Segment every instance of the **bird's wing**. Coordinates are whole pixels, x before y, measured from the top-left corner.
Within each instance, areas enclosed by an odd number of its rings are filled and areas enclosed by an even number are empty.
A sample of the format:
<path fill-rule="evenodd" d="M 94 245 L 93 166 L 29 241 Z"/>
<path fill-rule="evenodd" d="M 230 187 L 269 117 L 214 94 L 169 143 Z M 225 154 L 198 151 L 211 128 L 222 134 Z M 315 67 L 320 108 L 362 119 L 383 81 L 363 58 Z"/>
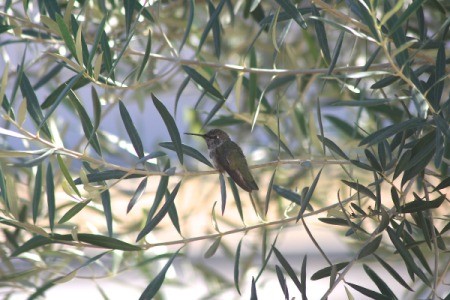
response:
<path fill-rule="evenodd" d="M 219 161 L 226 171 L 233 170 L 239 168 L 242 161 L 247 165 L 244 154 L 238 145 L 232 141 L 225 141 L 224 144 L 216 149 L 218 156 Z M 230 159 L 235 158 L 237 159 Z"/>
<path fill-rule="evenodd" d="M 217 149 L 218 159 L 219 163 L 223 166 L 224 170 L 232 177 L 237 184 L 247 191 L 258 190 L 258 187 L 248 167 L 245 156 L 242 151 L 240 147 L 232 141 L 227 141 L 224 143 L 232 143 L 235 145 L 223 145 Z"/>

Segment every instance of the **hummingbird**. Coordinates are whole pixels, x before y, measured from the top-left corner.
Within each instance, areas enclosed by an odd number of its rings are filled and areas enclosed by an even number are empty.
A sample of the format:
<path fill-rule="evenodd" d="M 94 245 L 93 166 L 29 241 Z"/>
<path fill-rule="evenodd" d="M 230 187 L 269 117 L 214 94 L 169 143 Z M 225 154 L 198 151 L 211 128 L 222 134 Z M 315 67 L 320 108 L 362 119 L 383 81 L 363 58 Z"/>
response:
<path fill-rule="evenodd" d="M 209 155 L 212 160 L 214 165 L 218 171 L 222 173 L 225 172 L 243 189 L 248 192 L 259 189 L 251 173 L 244 155 L 241 148 L 236 143 L 232 141 L 227 133 L 219 129 L 213 129 L 204 134 L 186 133 L 184 134 L 203 137 L 206 141 L 209 152 Z"/>

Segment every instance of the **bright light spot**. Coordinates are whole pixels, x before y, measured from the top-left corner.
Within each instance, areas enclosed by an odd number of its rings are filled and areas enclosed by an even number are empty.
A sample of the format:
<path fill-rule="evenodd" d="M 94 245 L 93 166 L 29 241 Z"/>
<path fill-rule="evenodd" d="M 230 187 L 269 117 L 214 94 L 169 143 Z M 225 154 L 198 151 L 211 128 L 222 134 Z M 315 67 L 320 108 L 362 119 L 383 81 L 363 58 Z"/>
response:
<path fill-rule="evenodd" d="M 119 139 L 117 136 L 110 134 L 107 135 L 108 140 L 112 143 L 116 143 L 120 140 Z"/>
<path fill-rule="evenodd" d="M 104 29 L 106 34 L 112 33 L 111 32 L 112 27 L 107 23 L 106 22 Z"/>
<path fill-rule="evenodd" d="M 264 160 L 267 156 L 268 154 L 266 150 L 262 149 L 257 149 L 256 151 L 252 152 L 251 156 L 252 160 L 256 161 L 260 161 Z"/>
<path fill-rule="evenodd" d="M 41 21 L 40 14 L 39 14 L 35 15 L 35 17 L 33 18 L 33 22 L 38 23 L 42 22 Z"/>
<path fill-rule="evenodd" d="M 118 18 L 116 16 L 112 16 L 109 20 L 109 24 L 111 27 L 115 27 L 118 26 L 119 22 Z"/>
<path fill-rule="evenodd" d="M 4 61 L 5 65 L 9 65 L 10 61 L 10 58 L 7 51 L 5 49 L 7 48 L 3 47 L 2 48 L 2 57 Z"/>
<path fill-rule="evenodd" d="M 364 65 L 366 64 L 366 60 L 361 54 L 356 60 L 356 65 Z"/>
<path fill-rule="evenodd" d="M 195 35 L 190 35 L 190 39 L 191 43 L 193 46 L 197 46 L 199 43 L 200 42 L 199 37 L 198 37 Z"/>
<path fill-rule="evenodd" d="M 67 52 L 67 49 L 64 47 L 62 46 L 58 48 L 58 51 L 61 56 L 66 56 Z"/>

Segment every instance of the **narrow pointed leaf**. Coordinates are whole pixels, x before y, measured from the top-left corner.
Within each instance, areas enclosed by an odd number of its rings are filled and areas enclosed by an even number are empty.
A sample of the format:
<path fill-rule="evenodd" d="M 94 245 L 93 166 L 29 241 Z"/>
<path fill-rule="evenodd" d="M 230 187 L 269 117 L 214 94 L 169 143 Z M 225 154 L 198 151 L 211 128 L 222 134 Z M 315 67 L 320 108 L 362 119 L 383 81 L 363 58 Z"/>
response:
<path fill-rule="evenodd" d="M 320 219 L 318 220 L 327 224 L 340 226 L 344 226 L 348 227 L 349 225 L 348 221 L 346 219 L 334 217 L 324 217 L 320 218 L 317 219 Z"/>
<path fill-rule="evenodd" d="M 243 239 L 242 237 L 237 247 L 235 255 L 234 268 L 234 281 L 235 287 L 240 296 L 241 294 L 239 286 L 239 269 L 240 259 L 241 247 Z"/>
<path fill-rule="evenodd" d="M 212 24 L 213 39 L 214 45 L 215 54 L 218 59 L 220 57 L 221 47 L 221 29 L 220 20 L 219 18 L 215 18 L 213 23 Z M 208 3 L 208 8 L 210 20 L 214 16 L 215 8 L 211 1 L 207 1 Z"/>
<path fill-rule="evenodd" d="M 165 152 L 161 151 L 154 151 L 146 155 L 142 158 L 137 161 L 136 160 L 136 165 L 140 164 L 144 164 L 148 161 L 157 158 L 167 156 L 167 155 Z"/>
<path fill-rule="evenodd" d="M 327 76 L 328 75 L 332 74 L 333 71 L 339 58 L 340 53 L 342 45 L 345 32 L 346 31 L 341 31 L 338 38 L 336 42 L 336 45 L 333 51 L 333 54 L 331 62 L 327 72 Z"/>
<path fill-rule="evenodd" d="M 196 159 L 206 165 L 212 168 L 214 168 L 210 161 L 202 154 L 197 150 L 196 149 L 184 144 L 181 144 L 183 153 L 184 154 Z M 176 150 L 173 142 L 162 142 L 158 144 L 161 146 L 161 147 L 175 151 Z"/>
<path fill-rule="evenodd" d="M 141 15 L 147 20 L 152 23 L 155 23 L 155 20 L 148 9 L 142 5 L 139 1 L 135 1 L 134 7 L 137 12 Z"/>
<path fill-rule="evenodd" d="M 99 182 L 114 179 L 122 179 L 122 178 L 126 179 L 139 178 L 144 177 L 147 175 L 139 174 L 130 174 L 126 176 L 127 172 L 126 171 L 118 170 L 104 170 L 106 171 L 102 171 L 95 173 L 91 173 L 87 175 L 87 178 L 89 183 L 94 182 Z M 78 178 L 74 180 L 75 185 L 76 184 L 82 184 L 82 182 L 80 178 Z"/>
<path fill-rule="evenodd" d="M 250 114 L 251 113 L 255 113 L 255 103 L 257 100 L 257 92 L 258 88 L 257 86 L 258 74 L 253 72 L 251 72 L 248 77 L 249 77 L 248 82 L 249 82 L 248 87 L 248 94 L 247 101 Z M 253 68 L 257 68 L 257 58 L 256 51 L 254 47 L 252 47 L 249 54 L 250 58 L 250 67 Z"/>
<path fill-rule="evenodd" d="M 370 298 L 380 300 L 385 300 L 392 299 L 387 296 L 385 296 L 379 293 L 361 286 L 348 282 L 346 283 L 351 286 L 354 289 L 364 295 Z"/>
<path fill-rule="evenodd" d="M 422 277 L 426 278 L 425 274 L 423 274 L 422 270 L 425 269 L 430 275 L 434 274 L 430 267 L 427 260 L 420 247 L 417 246 L 418 242 L 416 242 L 412 236 L 406 231 L 403 232 L 404 236 L 403 235 L 404 239 L 406 245 L 414 245 L 409 248 L 419 260 L 423 267 L 424 268 L 418 268 L 417 272 L 422 273 L 417 275 L 422 279 Z M 422 230 L 430 230 L 428 231 L 432 230 L 427 228 L 425 229 Z M 432 233 L 428 232 L 426 233 L 429 235 Z"/>
<path fill-rule="evenodd" d="M 181 96 L 186 87 L 190 80 L 190 77 L 186 77 L 180 85 L 177 91 L 175 99 L 174 112 L 174 117 L 178 116 L 177 115 L 178 108 L 179 102 L 181 98 Z M 192 1 L 194 0 L 190 0 Z"/>
<path fill-rule="evenodd" d="M 331 62 L 331 56 L 329 47 L 326 33 L 324 25 L 322 21 L 317 20 L 313 20 L 315 30 L 316 34 L 322 54 L 327 64 Z M 312 15 L 318 17 L 320 17 L 319 11 L 317 9 L 315 5 L 312 5 Z"/>
<path fill-rule="evenodd" d="M 318 280 L 330 276 L 332 272 L 333 267 L 337 272 L 344 268 L 348 265 L 348 262 L 341 262 L 343 263 L 338 263 L 331 266 L 326 267 L 317 271 L 311 276 L 311 280 Z"/>
<path fill-rule="evenodd" d="M 69 29 L 64 21 L 64 20 L 58 13 L 56 16 L 56 21 L 58 25 L 61 35 L 64 40 L 65 45 L 69 50 L 73 57 L 77 57 L 77 54 L 76 47 L 74 39 L 69 30 Z"/>
<path fill-rule="evenodd" d="M 412 151 L 409 149 L 402 153 L 402 154 L 398 161 L 397 165 L 396 165 L 393 177 L 394 179 L 398 177 L 408 166 L 409 163 L 411 159 Z"/>
<path fill-rule="evenodd" d="M 391 190 L 391 198 L 397 211 L 401 210 L 400 209 L 400 199 L 396 189 L 394 188 L 396 187 L 392 187 Z"/>
<path fill-rule="evenodd" d="M 278 280 L 283 293 L 285 297 L 285 300 L 289 300 L 289 295 L 288 288 L 286 282 L 286 280 L 282 272 L 281 268 L 277 265 L 275 265 L 275 268 Z"/>
<path fill-rule="evenodd" d="M 107 189 L 101 193 L 101 197 L 103 209 L 104 211 L 107 228 L 109 237 L 113 237 L 113 219 L 111 207 L 111 199 L 109 189 Z"/>
<path fill-rule="evenodd" d="M 365 216 L 367 215 L 365 211 L 359 206 L 356 203 L 352 202 L 350 204 L 355 211 L 356 209 L 356 213 L 357 211 L 361 216 Z"/>
<path fill-rule="evenodd" d="M 162 176 L 159 183 L 155 196 L 153 203 L 149 211 L 147 219 L 147 224 L 151 220 L 156 212 L 157 209 L 162 201 L 167 189 L 169 178 L 168 176 Z"/>
<path fill-rule="evenodd" d="M 10 210 L 10 207 L 9 198 L 6 186 L 6 179 L 4 176 L 1 164 L 0 165 L 0 193 L 1 197 L 5 203 L 5 205 L 8 211 Z"/>
<path fill-rule="evenodd" d="M 77 235 L 78 241 L 79 241 L 109 249 L 114 249 L 126 251 L 138 251 L 143 249 L 138 246 L 130 244 L 114 238 L 95 234 L 80 233 Z M 53 239 L 65 241 L 73 241 L 73 237 L 71 234 L 63 235 L 55 234 L 51 236 Z"/>
<path fill-rule="evenodd" d="M 244 218 L 242 206 L 240 197 L 238 189 L 236 184 L 232 178 L 230 177 L 228 177 L 228 182 L 234 197 L 237 209 L 239 214 L 242 221 L 243 222 L 244 222 Z"/>
<path fill-rule="evenodd" d="M 138 82 L 148 62 L 149 57 L 150 57 L 152 42 L 152 32 L 150 29 L 148 32 L 148 38 L 146 48 L 143 59 L 142 60 L 140 63 L 141 65 L 139 69 L 137 77 L 137 80 Z"/>
<path fill-rule="evenodd" d="M 78 74 L 73 76 L 64 82 L 52 91 L 47 97 L 41 105 L 41 109 L 47 109 L 51 107 L 56 101 L 63 91 L 67 86 L 72 79 L 78 75 Z M 73 94 L 75 90 L 76 90 L 87 85 L 91 81 L 81 76 L 78 80 L 72 87 L 69 91 L 69 95 L 72 91 Z"/>
<path fill-rule="evenodd" d="M 276 0 L 276 1 L 283 9 L 286 13 L 288 15 L 303 29 L 307 29 L 307 24 L 303 17 L 291 1 L 292 0 Z"/>
<path fill-rule="evenodd" d="M 293 75 L 288 75 L 290 76 L 280 76 L 276 77 L 272 80 L 270 82 L 266 89 L 266 93 L 267 93 L 273 90 L 281 88 L 282 86 L 286 84 L 291 83 L 296 79 L 297 79 L 297 76 Z"/>
<path fill-rule="evenodd" d="M 204 255 L 204 258 L 207 259 L 211 257 L 215 254 L 217 250 L 220 245 L 221 239 L 220 235 L 218 238 L 216 238 L 209 248 L 207 250 Z"/>
<path fill-rule="evenodd" d="M 439 129 L 445 136 L 448 139 L 450 139 L 450 128 L 447 120 L 444 119 L 441 115 L 435 114 L 433 116 L 435 123 Z"/>
<path fill-rule="evenodd" d="M 382 239 L 382 235 L 379 235 L 374 239 L 363 247 L 358 254 L 358 259 L 362 259 L 362 258 L 367 256 L 375 252 L 378 248 L 380 244 Z"/>
<path fill-rule="evenodd" d="M 38 165 L 36 174 L 35 178 L 35 182 L 33 195 L 32 204 L 32 209 L 33 223 L 35 224 L 36 222 L 39 210 L 40 200 L 41 202 L 42 184 L 42 164 Z M 3 187 L 0 187 L 2 190 L 3 193 Z"/>
<path fill-rule="evenodd" d="M 104 64 L 104 66 L 108 75 L 107 76 L 113 80 L 115 80 L 115 74 L 113 64 L 113 56 L 111 52 L 111 47 L 110 49 L 109 43 L 108 36 L 105 31 L 103 31 L 100 42 L 101 48 L 103 52 Z"/>
<path fill-rule="evenodd" d="M 104 32 L 105 25 L 107 20 L 107 16 L 105 16 L 97 27 L 96 30 L 95 39 L 94 37 L 94 42 L 91 47 L 91 51 L 90 51 L 88 60 L 87 65 L 88 65 L 87 69 L 91 69 L 93 59 L 98 49 L 98 46 L 101 40 L 101 37 Z M 94 89 L 93 85 L 92 88 L 93 89 Z"/>
<path fill-rule="evenodd" d="M 90 203 L 91 200 L 89 200 L 85 201 L 79 202 L 69 209 L 61 218 L 58 222 L 58 224 L 62 224 L 68 221 L 82 210 L 86 205 Z"/>
<path fill-rule="evenodd" d="M 378 261 L 391 275 L 395 280 L 407 289 L 411 291 L 413 291 L 412 289 L 406 282 L 391 265 L 383 260 L 382 258 L 375 254 L 374 255 L 375 257 Z"/>
<path fill-rule="evenodd" d="M 429 282 L 425 275 L 419 267 L 418 267 L 413 258 L 405 246 L 392 228 L 388 227 L 387 231 L 392 242 L 394 246 L 403 259 L 405 263 L 421 280 L 427 284 L 429 284 Z"/>
<path fill-rule="evenodd" d="M 443 39 L 439 46 L 438 53 L 436 57 L 435 78 L 436 82 L 430 92 L 433 106 L 438 110 L 439 108 L 439 102 L 441 99 L 443 92 L 445 79 L 448 77 L 446 73 L 445 67 L 446 63 L 445 43 L 445 38 L 443 35 L 442 39 Z M 446 131 L 448 133 L 448 125 Z"/>
<path fill-rule="evenodd" d="M 184 30 L 184 34 L 180 44 L 179 51 L 180 53 L 182 49 L 189 36 L 192 26 L 194 19 L 195 8 L 195 4 L 194 0 L 189 0 L 189 11 L 188 18 L 186 26 Z"/>
<path fill-rule="evenodd" d="M 251 290 L 250 300 L 258 300 L 257 291 L 256 286 L 255 279 L 256 278 L 252 277 Z"/>
<path fill-rule="evenodd" d="M 171 205 L 173 205 L 175 199 L 181 184 L 181 180 L 175 187 L 174 189 L 170 195 L 170 197 L 165 203 L 158 213 L 149 221 L 147 223 L 140 233 L 138 235 L 136 241 L 137 241 L 141 240 L 144 236 L 151 232 L 160 222 L 168 212 Z"/>
<path fill-rule="evenodd" d="M 301 196 L 298 194 L 294 192 L 277 185 L 273 185 L 273 190 L 279 195 L 284 198 L 297 204 L 297 205 L 301 205 Z"/>
<path fill-rule="evenodd" d="M 224 178 L 223 173 L 221 173 L 220 172 L 219 177 L 221 192 L 221 210 L 223 216 L 225 210 L 226 204 L 226 186 Z"/>
<path fill-rule="evenodd" d="M 125 27 L 127 35 L 127 37 L 130 33 L 131 26 L 132 22 L 133 14 L 135 7 L 136 0 L 124 0 L 125 19 Z"/>
<path fill-rule="evenodd" d="M 302 263 L 301 274 L 300 282 L 302 283 L 301 285 L 301 289 L 300 291 L 302 296 L 302 300 L 307 300 L 306 287 L 306 282 L 307 284 L 306 277 L 307 258 L 307 255 L 305 254 L 304 258 Z"/>
<path fill-rule="evenodd" d="M 162 118 L 165 124 L 170 136 L 172 141 L 179 160 L 182 165 L 183 163 L 183 151 L 181 139 L 178 129 L 176 125 L 175 121 L 166 108 L 162 102 L 152 93 L 152 99 L 154 104 Z"/>
<path fill-rule="evenodd" d="M 48 244 L 49 244 L 57 242 L 47 237 L 45 237 L 40 235 L 36 235 L 14 250 L 14 252 L 10 255 L 13 257 L 17 256 L 21 254 L 29 251 L 34 249 Z"/>
<path fill-rule="evenodd" d="M 179 224 L 179 220 L 178 213 L 174 202 L 173 205 L 169 206 L 168 214 L 171 221 L 173 225 L 179 234 L 181 235 L 181 229 Z M 168 190 L 166 190 L 165 195 L 166 202 L 170 200 L 172 196 L 171 193 L 170 194 Z"/>
<path fill-rule="evenodd" d="M 20 88 L 23 96 L 26 98 L 27 110 L 36 125 L 39 126 L 41 123 L 44 117 L 41 109 L 36 95 L 26 75 L 22 73 L 20 84 Z M 41 129 L 45 135 L 49 138 L 51 138 L 50 130 L 46 124 L 44 124 Z"/>
<path fill-rule="evenodd" d="M 349 137 L 353 139 L 357 139 L 359 140 L 363 138 L 364 136 L 359 133 L 358 128 L 354 125 L 350 125 L 350 123 L 345 121 L 338 117 L 331 115 L 325 115 L 324 117 L 330 122 L 332 123 L 332 127 L 333 125 L 337 130 L 341 131 Z M 365 101 L 354 101 L 357 102 L 367 102 Z M 344 101 L 342 102 L 346 102 L 348 101 Z"/>
<path fill-rule="evenodd" d="M 140 198 L 144 192 L 146 188 L 148 179 L 146 176 L 140 183 L 128 204 L 127 209 L 127 213 L 129 213 L 133 207 Z"/>
<path fill-rule="evenodd" d="M 303 288 L 301 283 L 295 272 L 289 263 L 278 249 L 274 246 L 272 247 L 273 251 L 276 256 L 278 260 L 281 264 L 289 276 L 296 286 L 299 291 L 301 292 Z"/>
<path fill-rule="evenodd" d="M 297 222 L 303 215 L 303 214 L 309 206 L 309 203 L 312 197 L 314 191 L 319 180 L 323 167 L 316 176 L 313 182 L 309 188 L 304 198 L 302 199 L 301 206 L 300 210 L 297 217 Z"/>
<path fill-rule="evenodd" d="M 325 137 L 323 137 L 319 135 L 317 135 L 318 139 L 328 148 L 343 158 L 347 160 L 349 160 L 348 156 L 331 140 Z"/>
<path fill-rule="evenodd" d="M 209 94 L 218 100 L 224 100 L 225 98 L 221 93 L 221 92 L 216 89 L 210 82 L 210 81 L 205 78 L 193 68 L 187 66 L 183 66 L 183 70 L 188 74 L 191 79 L 199 85 Z"/>
<path fill-rule="evenodd" d="M 409 129 L 415 128 L 417 129 L 422 128 L 424 124 L 424 120 L 417 118 L 414 118 L 389 126 L 379 130 L 372 134 L 364 138 L 359 144 L 361 146 L 365 145 L 370 146 L 379 143 L 393 135 L 397 134 L 396 133 L 405 131 Z"/>
<path fill-rule="evenodd" d="M 369 149 L 365 149 L 365 151 L 364 152 L 370 164 L 376 171 L 381 172 L 382 170 L 382 168 L 375 156 Z"/>
<path fill-rule="evenodd" d="M 225 0 L 221 0 L 214 12 L 210 17 L 208 21 L 200 38 L 198 47 L 197 48 L 197 54 L 200 52 L 203 45 L 206 40 L 207 37 L 212 28 L 219 18 L 219 16 L 224 5 L 227 1 Z"/>
<path fill-rule="evenodd" d="M 52 68 L 48 71 L 48 73 L 43 76 L 33 85 L 33 89 L 36 90 L 37 90 L 47 84 L 49 81 L 54 80 L 54 79 L 61 71 L 64 67 L 64 65 L 62 64 L 58 64 Z M 41 108 L 44 108 L 42 105 Z"/>
<path fill-rule="evenodd" d="M 68 95 L 72 105 L 73 105 L 79 116 L 82 127 L 86 138 L 89 142 L 98 155 L 102 155 L 100 144 L 96 133 L 95 128 L 92 124 L 91 120 L 79 98 L 77 96 L 73 91 L 69 91 Z"/>
<path fill-rule="evenodd" d="M 440 182 L 433 190 L 434 191 L 440 190 L 445 188 L 449 186 L 450 186 L 450 176 L 448 177 L 447 177 Z"/>
<path fill-rule="evenodd" d="M 278 231 L 277 235 L 276 235 L 274 240 L 272 244 L 272 248 L 271 246 L 269 252 L 267 255 L 264 259 L 260 270 L 256 278 L 256 281 L 258 281 L 258 280 L 262 274 L 266 267 L 269 260 L 270 259 L 273 252 L 273 246 L 275 246 L 277 242 L 277 241 L 280 231 Z"/>
<path fill-rule="evenodd" d="M 52 166 L 50 162 L 49 161 L 47 168 L 46 181 L 47 201 L 48 209 L 48 213 L 50 228 L 53 232 L 54 225 L 55 213 L 55 202 L 54 179 L 53 175 Z"/>
<path fill-rule="evenodd" d="M 81 197 L 81 195 L 76 186 L 69 172 L 69 171 L 62 158 L 61 155 L 57 155 L 57 160 L 61 171 L 64 177 L 69 184 L 73 191 L 80 197 Z"/>
<path fill-rule="evenodd" d="M 126 130 L 134 148 L 139 158 L 141 158 L 144 156 L 144 152 L 142 142 L 140 137 L 135 126 L 129 113 L 122 101 L 119 101 L 120 114 L 123 122 L 125 126 Z"/>
<path fill-rule="evenodd" d="M 376 197 L 371 190 L 364 186 L 356 182 L 352 182 L 345 180 L 341 180 L 343 183 L 354 189 L 358 192 L 363 194 L 367 196 L 375 201 L 378 199 Z"/>
<path fill-rule="evenodd" d="M 411 4 L 408 7 L 400 16 L 391 27 L 389 31 L 390 31 L 390 35 L 393 33 L 408 20 L 408 18 L 427 0 L 413 0 Z"/>
<path fill-rule="evenodd" d="M 266 217 L 269 209 L 269 204 L 270 202 L 273 185 L 273 184 L 277 170 L 276 168 L 273 173 L 269 182 L 269 184 L 267 190 L 265 202 L 265 213 Z"/>
<path fill-rule="evenodd" d="M 27 167 L 27 168 L 39 165 L 50 156 L 54 153 L 54 149 L 50 149 L 42 154 L 42 155 L 36 157 L 29 160 L 17 163 L 14 163 L 13 166 L 18 167 Z"/>
<path fill-rule="evenodd" d="M 281 139 L 271 128 L 266 125 L 264 125 L 264 128 L 269 134 L 273 139 L 277 141 L 282 149 L 293 158 L 294 158 L 294 156 L 290 150 L 287 146 Z"/>
<path fill-rule="evenodd" d="M 227 101 L 223 100 L 219 100 L 210 111 L 206 118 L 205 119 L 203 123 L 202 128 L 203 128 L 208 125 L 211 120 L 222 107 L 225 103 Z"/>
<path fill-rule="evenodd" d="M 434 200 L 428 201 L 419 200 L 415 200 L 404 205 L 400 207 L 400 211 L 398 212 L 405 213 L 412 213 L 425 211 L 425 210 L 438 208 L 442 204 L 445 199 L 445 195 L 441 195 L 441 196 Z"/>
<path fill-rule="evenodd" d="M 101 116 L 101 103 L 98 95 L 96 90 L 93 85 L 91 88 L 91 95 L 93 104 L 94 118 L 93 126 L 91 134 L 89 138 L 89 142 L 90 142 L 98 128 L 100 124 Z"/>
<path fill-rule="evenodd" d="M 369 87 L 372 89 L 380 89 L 388 86 L 394 83 L 398 80 L 399 80 L 399 77 L 391 75 L 392 76 L 388 76 L 376 82 L 371 86 Z"/>
<path fill-rule="evenodd" d="M 375 171 L 376 170 L 372 167 L 358 160 L 350 160 L 351 163 L 357 167 L 365 170 L 371 171 Z"/>
<path fill-rule="evenodd" d="M 153 299 L 161 287 L 165 278 L 166 273 L 170 266 L 172 265 L 173 261 L 181 250 L 181 247 L 177 252 L 176 251 L 163 268 L 149 284 L 141 295 L 139 299 L 140 300 L 144 300 Z"/>

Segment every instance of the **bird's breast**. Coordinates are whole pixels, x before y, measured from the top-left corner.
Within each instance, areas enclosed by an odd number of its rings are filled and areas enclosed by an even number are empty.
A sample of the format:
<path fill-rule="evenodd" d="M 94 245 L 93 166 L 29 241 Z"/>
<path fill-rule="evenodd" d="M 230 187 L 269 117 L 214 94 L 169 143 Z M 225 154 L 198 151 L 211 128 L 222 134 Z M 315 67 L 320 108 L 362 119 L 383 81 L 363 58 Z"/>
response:
<path fill-rule="evenodd" d="M 224 170 L 220 163 L 218 159 L 218 155 L 216 149 L 216 148 L 209 150 L 209 156 L 211 159 L 215 168 L 220 172 L 224 172 Z"/>

